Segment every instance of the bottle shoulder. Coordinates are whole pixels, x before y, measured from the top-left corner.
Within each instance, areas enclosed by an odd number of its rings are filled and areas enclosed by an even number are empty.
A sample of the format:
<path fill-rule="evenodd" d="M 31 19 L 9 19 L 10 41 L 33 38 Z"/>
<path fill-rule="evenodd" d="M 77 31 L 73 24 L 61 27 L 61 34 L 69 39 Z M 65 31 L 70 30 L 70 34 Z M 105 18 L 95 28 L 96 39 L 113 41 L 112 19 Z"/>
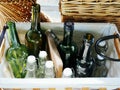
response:
<path fill-rule="evenodd" d="M 62 42 L 60 43 L 59 43 L 58 47 L 60 50 L 68 52 L 71 51 L 75 52 L 76 51 L 77 53 L 78 49 L 78 46 L 74 43 L 73 43 L 69 46 L 64 45 Z"/>
<path fill-rule="evenodd" d="M 78 47 L 76 43 L 74 42 L 71 43 L 71 45 L 64 45 L 64 43 L 65 42 L 61 41 L 58 46 L 60 47 L 67 48 L 73 48 L 73 47 L 77 49 L 78 49 Z"/>
<path fill-rule="evenodd" d="M 37 31 L 30 30 L 26 33 L 25 38 L 29 41 L 33 41 L 33 40 L 38 41 L 40 41 L 38 40 L 42 38 L 42 34 L 41 34 Z"/>

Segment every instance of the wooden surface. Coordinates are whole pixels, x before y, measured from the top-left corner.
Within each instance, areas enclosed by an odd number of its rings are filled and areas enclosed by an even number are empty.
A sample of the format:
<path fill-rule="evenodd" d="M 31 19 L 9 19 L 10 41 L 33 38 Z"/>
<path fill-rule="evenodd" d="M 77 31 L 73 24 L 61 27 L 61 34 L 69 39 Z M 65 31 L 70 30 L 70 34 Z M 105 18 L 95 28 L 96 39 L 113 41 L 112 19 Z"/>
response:
<path fill-rule="evenodd" d="M 49 32 L 48 31 L 46 32 L 48 47 L 49 55 L 55 66 L 56 78 L 61 78 L 62 77 L 63 65 L 62 60 L 60 56 L 56 46 L 54 40 Z"/>

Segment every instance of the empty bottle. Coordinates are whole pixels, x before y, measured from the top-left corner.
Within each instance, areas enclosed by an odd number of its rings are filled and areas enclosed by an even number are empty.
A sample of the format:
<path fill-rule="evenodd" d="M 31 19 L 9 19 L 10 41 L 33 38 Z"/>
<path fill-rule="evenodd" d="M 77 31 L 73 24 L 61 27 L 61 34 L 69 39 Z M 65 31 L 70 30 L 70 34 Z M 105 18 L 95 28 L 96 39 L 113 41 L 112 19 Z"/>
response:
<path fill-rule="evenodd" d="M 76 44 L 72 39 L 73 38 L 74 24 L 73 22 L 65 22 L 64 25 L 64 36 L 63 40 L 59 43 L 58 48 L 58 50 L 60 54 L 61 58 L 63 62 L 63 69 L 67 67 L 74 68 L 75 66 L 75 61 L 78 49 L 77 45 Z"/>
<path fill-rule="evenodd" d="M 55 73 L 53 61 L 49 60 L 50 61 L 46 61 L 45 66 L 45 78 L 55 78 Z"/>
<path fill-rule="evenodd" d="M 43 31 L 40 26 L 40 5 L 38 4 L 36 4 L 32 6 L 32 11 L 31 22 L 31 26 L 30 31 L 29 29 L 25 36 L 26 42 L 25 43 L 26 45 L 29 49 L 29 55 L 35 55 L 33 56 L 38 57 L 39 52 L 40 50 L 44 50 L 45 45 L 44 41 L 45 42 L 44 38 L 45 40 L 44 36 Z"/>
<path fill-rule="evenodd" d="M 36 78 L 36 71 L 37 67 L 36 60 L 35 56 L 31 55 L 29 56 L 28 56 L 27 60 L 27 64 L 26 68 L 27 72 L 26 74 L 26 78 Z"/>
<path fill-rule="evenodd" d="M 81 46 L 80 49 L 78 57 L 77 56 L 76 61 L 75 76 L 78 77 L 87 77 L 91 75 L 93 68 L 93 58 L 91 56 L 91 51 L 92 45 L 94 42 L 94 36 L 90 33 L 86 33 L 83 38 L 83 41 Z"/>
<path fill-rule="evenodd" d="M 38 63 L 37 76 L 39 78 L 44 78 L 45 72 L 45 64 L 47 60 L 47 52 L 45 51 L 40 51 L 39 54 Z"/>
<path fill-rule="evenodd" d="M 7 33 L 9 41 L 10 46 L 7 50 L 6 55 L 6 59 L 8 62 L 10 69 L 12 72 L 14 77 L 17 78 L 24 78 L 26 74 L 25 67 L 26 69 L 26 63 L 28 55 L 28 49 L 25 45 L 21 44 L 17 33 L 15 22 L 9 21 L 8 23 L 7 21 L 8 30 L 7 28 Z"/>
<path fill-rule="evenodd" d="M 54 40 L 54 41 L 56 45 L 57 47 L 61 41 L 60 40 L 56 34 L 53 32 L 55 31 L 49 30 L 45 32 L 49 34 L 50 34 Z"/>
<path fill-rule="evenodd" d="M 105 58 L 99 55 L 97 55 L 95 59 L 95 65 L 91 76 L 94 77 L 106 77 L 108 72 L 108 70 L 106 66 L 105 67 L 106 62 Z"/>

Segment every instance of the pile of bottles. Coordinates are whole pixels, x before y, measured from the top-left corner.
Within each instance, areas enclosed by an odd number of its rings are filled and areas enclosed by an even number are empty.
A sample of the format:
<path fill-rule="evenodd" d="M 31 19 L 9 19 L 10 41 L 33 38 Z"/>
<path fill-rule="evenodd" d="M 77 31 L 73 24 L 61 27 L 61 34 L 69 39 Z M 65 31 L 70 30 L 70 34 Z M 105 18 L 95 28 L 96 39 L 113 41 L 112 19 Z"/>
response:
<path fill-rule="evenodd" d="M 10 69 L 13 73 L 13 76 L 16 78 L 33 77 L 41 77 L 41 78 L 45 77 L 49 77 L 49 75 L 44 76 L 47 69 L 48 72 L 49 70 L 49 68 L 53 68 L 53 62 L 49 60 L 45 60 L 47 56 L 45 48 L 46 46 L 46 37 L 43 30 L 41 29 L 40 22 L 40 5 L 38 4 L 36 4 L 32 6 L 31 13 L 32 13 L 31 18 L 31 26 L 30 30 L 27 31 L 25 35 L 25 45 L 21 44 L 20 42 L 16 28 L 15 22 L 11 21 L 7 22 L 6 24 L 7 30 L 7 34 L 9 41 L 10 46 L 7 50 L 6 55 L 6 60 L 8 61 Z M 46 68 L 46 70 L 44 69 Z M 37 68 L 37 72 L 36 70 Z"/>
<path fill-rule="evenodd" d="M 63 69 L 70 68 L 73 72 L 74 77 L 105 77 L 107 76 L 108 70 L 106 66 L 106 62 L 105 58 L 97 54 L 95 51 L 94 44 L 95 46 L 95 40 L 94 40 L 95 38 L 93 34 L 91 33 L 85 33 L 83 36 L 82 41 L 82 43 L 79 48 L 78 45 L 72 40 L 73 36 L 74 26 L 74 22 L 71 22 L 69 21 L 64 23 L 64 31 L 63 40 L 60 40 L 57 36 L 53 31 L 50 31 L 53 37 L 61 57 L 63 62 Z M 108 44 L 107 41 L 101 41 L 103 42 L 99 43 L 98 47 L 99 53 L 100 51 L 102 55 L 106 54 L 108 48 Z"/>
<path fill-rule="evenodd" d="M 11 21 L 7 22 L 7 28 L 8 26 L 7 32 L 10 45 L 6 53 L 6 58 L 12 71 L 15 78 L 54 78 L 55 76 L 55 69 L 53 61 L 49 59 L 46 49 L 46 38 L 45 31 L 42 30 L 40 24 L 40 14 L 39 16 L 40 10 L 40 5 L 38 4 L 36 4 L 32 6 L 31 26 L 30 30 L 27 31 L 25 35 L 25 45 L 21 44 L 19 39 L 18 36 L 15 24 L 16 23 Z M 96 54 L 94 50 L 93 46 L 95 42 L 94 37 L 95 39 L 94 35 L 90 33 L 86 33 L 84 34 L 82 39 L 82 43 L 80 47 L 72 40 L 73 36 L 74 28 L 74 23 L 69 21 L 64 23 L 64 31 L 63 40 L 60 40 L 57 36 L 53 31 L 49 31 L 55 42 L 61 58 L 63 63 L 63 73 L 62 77 L 64 78 L 83 77 L 106 77 L 107 75 L 108 70 L 105 65 L 106 61 L 104 57 L 101 56 Z M 108 46 L 107 42 L 106 41 L 102 41 L 98 46 L 101 53 L 104 54 L 106 53 Z"/>

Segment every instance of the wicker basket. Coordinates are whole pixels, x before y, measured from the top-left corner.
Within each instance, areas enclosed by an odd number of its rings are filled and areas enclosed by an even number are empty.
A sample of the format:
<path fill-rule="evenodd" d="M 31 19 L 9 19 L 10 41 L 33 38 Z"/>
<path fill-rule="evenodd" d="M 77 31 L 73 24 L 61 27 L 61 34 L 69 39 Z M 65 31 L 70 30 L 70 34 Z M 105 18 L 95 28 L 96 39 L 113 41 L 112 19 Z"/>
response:
<path fill-rule="evenodd" d="M 108 22 L 115 23 L 119 29 L 120 31 L 120 0 L 61 0 L 60 3 L 60 10 L 62 18 L 62 21 L 70 20 L 78 22 Z"/>
<path fill-rule="evenodd" d="M 5 21 L 12 20 L 13 20 L 17 22 L 25 22 L 30 20 L 31 16 L 31 6 L 36 3 L 36 0 L 13 0 L 9 1 L 11 0 L 8 0 L 4 1 L 6 0 L 1 0 L 0 3 L 0 31 L 3 27 L 3 25 L 7 22 Z M 41 21 L 47 22 L 50 21 L 48 17 L 43 14 L 45 13 L 40 13 L 41 15 L 41 19 L 42 17 Z"/>
<path fill-rule="evenodd" d="M 6 21 L 10 20 L 19 21 L 28 21 L 30 18 L 30 12 L 32 4 L 33 4 L 37 1 L 36 0 L 28 1 L 29 0 L 24 1 L 26 0 L 18 0 L 20 1 L 16 0 L 18 1 L 12 0 L 14 1 L 10 0 L 12 1 L 7 0 L 5 1 L 6 0 L 1 0 L 0 3 L 0 18 L 1 16 L 0 21 L 0 28 L 1 30 Z"/>

